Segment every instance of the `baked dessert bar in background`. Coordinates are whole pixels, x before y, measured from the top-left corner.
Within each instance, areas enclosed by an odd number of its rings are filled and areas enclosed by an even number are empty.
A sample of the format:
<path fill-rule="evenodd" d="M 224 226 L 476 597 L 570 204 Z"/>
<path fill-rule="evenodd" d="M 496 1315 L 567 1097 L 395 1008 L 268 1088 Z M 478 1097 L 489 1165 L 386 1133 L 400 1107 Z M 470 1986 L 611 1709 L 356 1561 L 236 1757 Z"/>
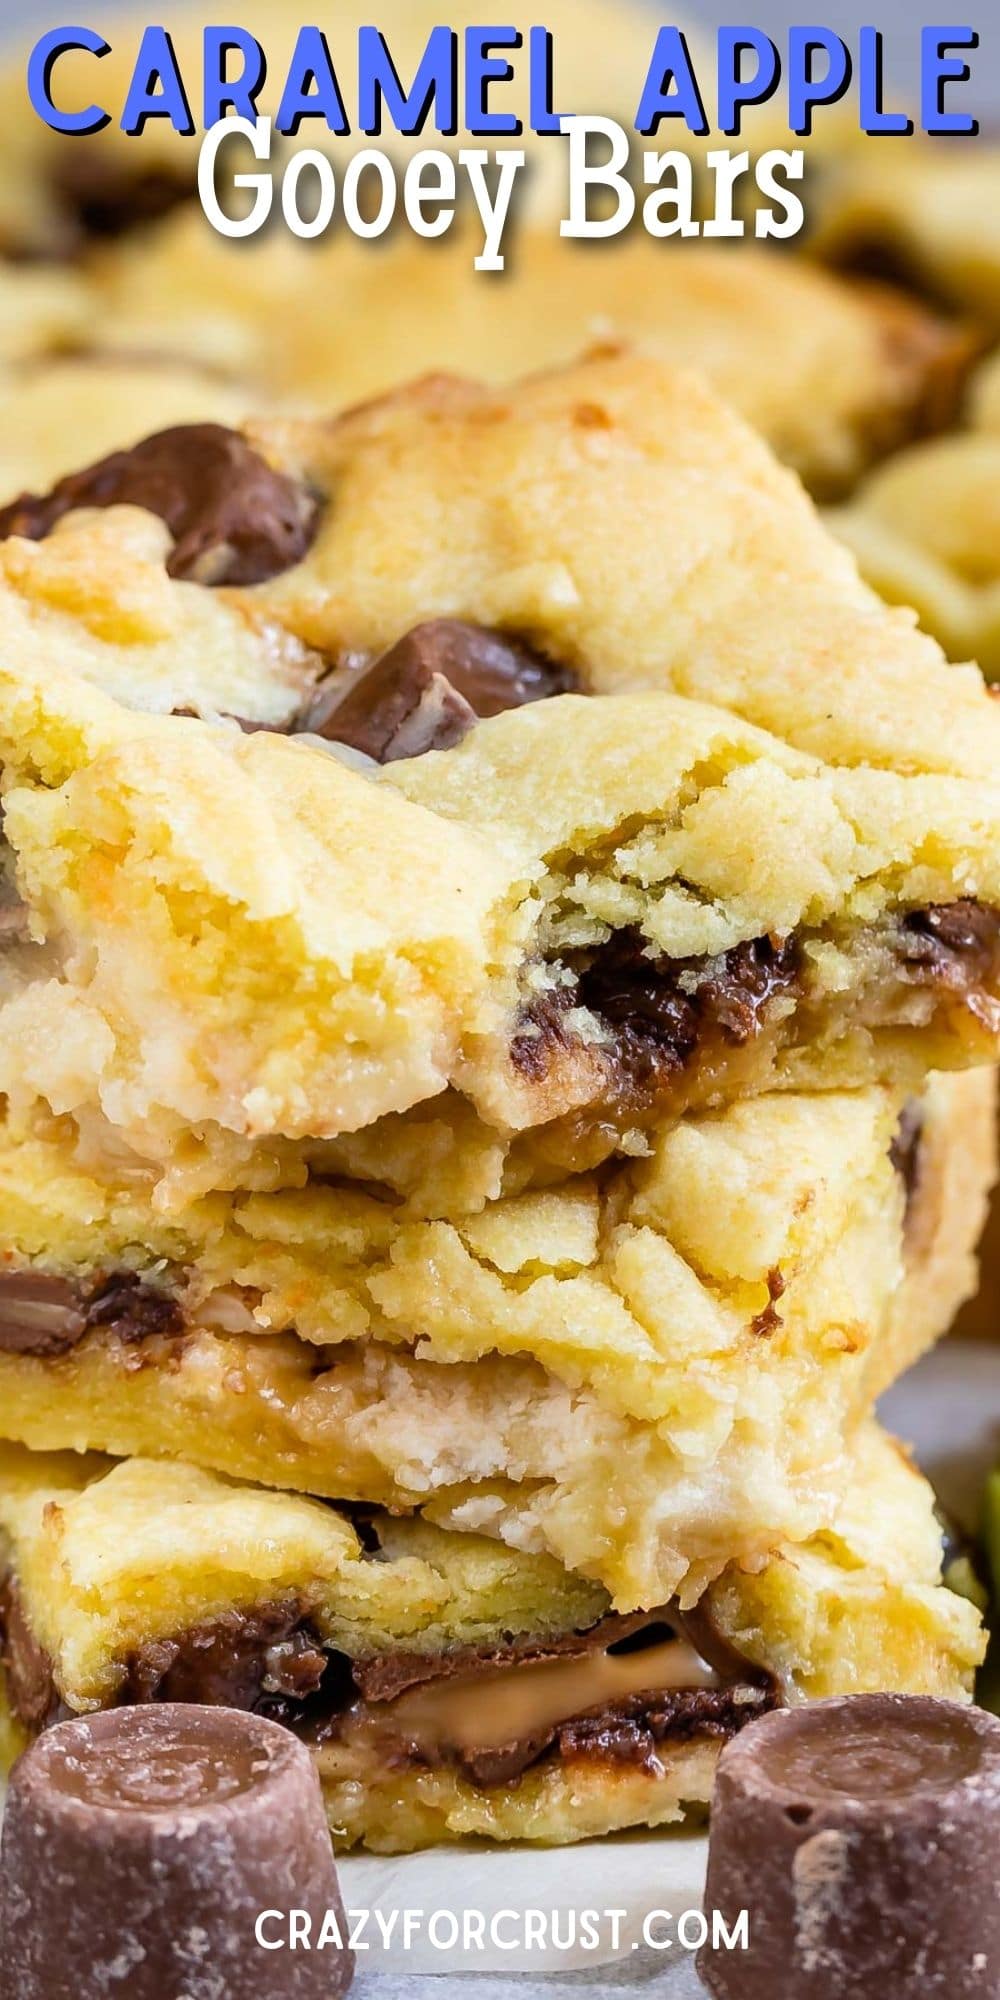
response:
<path fill-rule="evenodd" d="M 475 270 L 472 231 L 429 249 L 406 234 L 372 257 L 370 247 L 342 235 L 326 244 L 303 246 L 282 233 L 252 253 L 211 233 L 199 212 L 188 210 L 103 257 L 91 272 L 96 305 L 93 345 L 109 353 L 171 352 L 240 376 L 263 406 L 291 399 L 301 407 L 338 408 L 384 391 L 426 370 L 468 370 L 495 383 L 577 358 L 589 346 L 622 344 L 682 367 L 698 368 L 818 494 L 828 497 L 848 488 L 868 464 L 915 437 L 944 428 L 956 414 L 977 345 L 967 330 L 888 288 L 851 281 L 757 246 L 672 245 L 669 252 L 640 232 L 604 245 L 600 256 L 547 225 L 519 229 L 505 277 L 491 281 Z M 277 293 L 287 303 L 280 317 L 273 310 Z"/>
<path fill-rule="evenodd" d="M 950 424 L 961 397 L 976 338 L 899 290 L 828 273 L 750 241 L 734 249 L 684 241 L 665 248 L 639 232 L 604 244 L 600 258 L 556 229 L 566 199 L 562 142 L 520 136 L 530 155 L 502 279 L 475 270 L 482 224 L 471 219 L 431 246 L 397 231 L 376 252 L 340 230 L 328 244 L 296 241 L 285 229 L 235 244 L 212 231 L 196 199 L 197 139 L 177 137 L 165 119 L 148 120 L 138 147 L 112 122 L 96 135 L 57 137 L 27 108 L 20 60 L 0 80 L 8 163 L 0 212 L 0 358 L 16 363 L 0 381 L 0 500 L 44 484 L 140 435 L 132 413 L 144 387 L 158 422 L 230 421 L 251 406 L 333 409 L 386 390 L 422 370 L 465 369 L 474 355 L 478 374 L 496 381 L 573 358 L 594 343 L 621 343 L 706 372 L 717 387 L 825 499 L 846 492 L 866 466 L 907 441 Z M 645 8 L 587 0 L 566 23 L 552 16 L 559 101 L 615 109 L 628 123 L 656 36 Z M 294 36 L 288 10 L 264 0 L 242 22 L 265 43 L 270 65 L 260 104 L 267 107 Z M 143 20 L 124 14 L 99 69 L 100 90 L 109 100 L 125 91 Z M 383 26 L 395 56 L 415 62 L 436 16 L 411 2 L 390 8 Z M 188 76 L 199 66 L 204 9 L 182 6 L 171 26 L 174 47 Z M 344 3 L 331 10 L 338 72 L 350 86 L 360 12 Z M 60 57 L 60 89 L 93 93 L 96 67 L 91 56 Z M 743 112 L 755 153 L 788 139 L 765 107 Z M 699 172 L 711 143 L 681 130 L 671 140 L 689 150 Z M 828 128 L 810 153 L 839 150 Z M 283 152 L 315 139 L 308 122 Z"/>
<path fill-rule="evenodd" d="M 465 369 L 472 354 L 477 374 L 494 382 L 577 357 L 589 347 L 634 349 L 700 370 L 820 497 L 833 500 L 849 492 L 865 469 L 915 439 L 941 431 L 956 419 L 979 343 L 974 333 L 885 288 L 852 281 L 757 247 L 740 252 L 685 245 L 665 268 L 662 247 L 638 236 L 605 246 L 603 255 L 537 227 L 520 231 L 514 271 L 499 283 L 475 271 L 472 242 L 426 247 L 402 235 L 379 251 L 342 237 L 328 249 L 274 234 L 252 251 L 212 234 L 199 209 L 189 209 L 108 252 L 87 274 L 27 278 L 3 271 L 0 292 L 0 413 L 3 420 L 0 502 L 40 487 L 144 436 L 151 424 L 239 421 L 251 408 L 338 409 L 427 370 Z"/>
<path fill-rule="evenodd" d="M 970 427 L 901 452 L 863 481 L 850 504 L 830 512 L 829 525 L 851 547 L 868 581 L 891 603 L 913 605 L 925 629 L 933 633 L 953 660 L 975 657 L 989 680 L 1000 676 L 1000 366 L 992 359 L 976 375 Z"/>
<path fill-rule="evenodd" d="M 988 141 L 958 137 L 891 145 L 880 151 L 878 172 L 873 174 L 867 148 L 856 145 L 829 159 L 813 192 L 810 249 L 836 266 L 889 280 L 921 296 L 967 312 L 992 329 L 1000 330 L 1000 150 Z"/>
<path fill-rule="evenodd" d="M 92 298 L 81 275 L 50 266 L 8 266 L 0 263 L 0 395 L 5 399 L 16 381 L 51 357 L 73 351 L 84 343 L 87 327 L 91 324 Z M 69 440 L 64 438 L 64 449 L 75 449 Z M 3 498 L 11 497 L 5 488 Z"/>
<path fill-rule="evenodd" d="M 0 1226 L 8 1260 L 0 1285 L 0 1430 L 36 1448 L 93 1447 L 125 1455 L 175 1456 L 274 1486 L 410 1509 L 432 1502 L 450 1521 L 540 1548 L 601 1581 L 624 1611 L 682 1589 L 686 1600 L 735 1555 L 758 1560 L 778 1541 L 810 1534 L 842 1477 L 843 1442 L 883 1388 L 941 1334 L 974 1284 L 973 1251 L 995 1167 L 993 1075 L 940 1079 L 903 1110 L 889 1092 L 763 1098 L 675 1127 L 647 1157 L 614 1173 L 521 1192 L 447 1219 L 420 1219 L 384 1190 L 319 1179 L 268 1194 L 208 1197 L 165 1211 L 136 1177 L 110 1187 L 80 1162 L 80 1142 L 66 1125 L 34 1140 L 9 1136 L 0 1158 Z"/>
<path fill-rule="evenodd" d="M 971 384 L 971 418 L 975 428 L 995 434 L 1000 432 L 1000 354 L 994 353 L 983 361 L 974 374 Z"/>
<path fill-rule="evenodd" d="M 191 1700 L 262 1709 L 302 1732 L 315 1750 L 334 1839 L 392 1852 L 466 1834 L 561 1843 L 631 1825 L 669 1824 L 687 1804 L 707 1801 L 719 1746 L 756 1714 L 782 1700 L 892 1687 L 963 1698 L 984 1647 L 978 1612 L 941 1585 L 941 1541 L 930 1490 L 890 1440 L 871 1427 L 859 1440 L 849 1496 L 811 1543 L 782 1550 L 754 1572 L 733 1565 L 687 1614 L 669 1602 L 630 1619 L 614 1616 L 601 1589 L 569 1575 L 553 1560 L 375 1512 L 356 1521 L 318 1502 L 246 1488 L 182 1466 L 33 1455 L 8 1447 L 0 1455 L 0 1546 L 8 1566 L 4 1593 L 8 1700 L 21 1727 L 31 1733 L 59 1716 L 130 1701 Z"/>
<path fill-rule="evenodd" d="M 240 382 L 181 358 L 169 359 L 160 354 L 111 356 L 78 351 L 31 354 L 14 364 L 5 364 L 0 331 L 0 503 L 6 503 L 28 488 L 46 487 L 84 463 L 94 462 L 116 450 L 131 447 L 148 435 L 152 421 L 160 427 L 217 423 L 232 427 L 242 421 L 256 401 Z M 0 274 L 0 314 L 7 296 L 7 277 Z"/>

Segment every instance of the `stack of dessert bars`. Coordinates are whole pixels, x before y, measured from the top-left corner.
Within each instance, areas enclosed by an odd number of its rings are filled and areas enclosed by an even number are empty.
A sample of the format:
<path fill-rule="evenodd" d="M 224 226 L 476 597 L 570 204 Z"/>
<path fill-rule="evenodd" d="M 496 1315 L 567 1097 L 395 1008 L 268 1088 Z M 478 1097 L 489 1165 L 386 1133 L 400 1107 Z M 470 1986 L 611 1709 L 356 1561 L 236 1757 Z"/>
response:
<path fill-rule="evenodd" d="M 314 1745 L 336 1840 L 396 1850 L 466 1834 L 554 1842 L 669 1821 L 708 1798 L 719 1745 L 771 1705 L 868 1688 L 968 1695 L 984 1643 L 978 1611 L 942 1582 L 943 1536 L 928 1486 L 872 1416 L 877 1395 L 945 1330 L 974 1283 L 974 1249 L 994 1168 L 994 1068 L 1000 1046 L 1000 712 L 975 668 L 952 666 L 907 613 L 885 609 L 766 446 L 698 381 L 649 358 L 607 354 L 497 391 L 439 377 L 339 417 L 168 431 L 9 506 L 0 519 L 0 712 L 5 850 L 0 1076 L 6 1107 L 0 1154 L 0 1503 L 7 1700 L 17 1741 L 70 1711 L 167 1698 L 262 1708 Z"/>

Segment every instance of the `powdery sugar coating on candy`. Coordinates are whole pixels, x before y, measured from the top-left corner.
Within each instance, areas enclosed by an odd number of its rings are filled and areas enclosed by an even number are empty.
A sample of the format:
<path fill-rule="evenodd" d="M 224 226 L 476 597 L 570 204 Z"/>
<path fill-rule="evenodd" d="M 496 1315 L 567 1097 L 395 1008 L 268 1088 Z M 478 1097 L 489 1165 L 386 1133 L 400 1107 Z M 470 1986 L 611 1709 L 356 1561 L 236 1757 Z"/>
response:
<path fill-rule="evenodd" d="M 783 1711 L 749 1728 L 720 1760 L 713 1810 L 706 1907 L 721 1913 L 730 1931 L 741 1910 L 749 1914 L 749 1947 L 744 1951 L 702 1950 L 698 1970 L 716 2000 L 770 2000 L 785 1993 L 806 2000 L 914 2000 L 986 2000 L 1000 1989 L 1000 1908 L 996 1894 L 996 1848 L 1000 1825 L 1000 1721 L 975 1708 L 906 1695 L 872 1694 Z"/>
<path fill-rule="evenodd" d="M 263 1909 L 305 1909 L 318 1930 L 326 1910 L 336 1913 L 344 1935 L 343 1910 L 315 1772 L 306 1748 L 273 1723 L 235 1711 L 166 1705 L 150 1709 L 122 1709 L 62 1724 L 27 1752 L 12 1777 L 3 1837 L 0 1889 L 0 1994 L 11 2000 L 112 2000 L 127 1992 L 130 2000 L 287 2000 L 290 1976 L 285 1954 L 261 1951 L 255 1940 L 255 1920 Z M 332 1948 L 297 1959 L 293 1985 L 298 2000 L 340 2000 L 353 1976 L 353 1954 Z"/>

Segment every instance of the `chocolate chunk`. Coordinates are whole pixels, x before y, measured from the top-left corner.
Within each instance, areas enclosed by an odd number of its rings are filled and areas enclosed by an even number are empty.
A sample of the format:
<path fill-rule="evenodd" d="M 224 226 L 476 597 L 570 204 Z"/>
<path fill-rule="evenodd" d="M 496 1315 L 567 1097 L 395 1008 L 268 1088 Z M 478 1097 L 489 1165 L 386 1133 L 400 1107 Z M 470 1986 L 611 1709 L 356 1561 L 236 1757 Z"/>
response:
<path fill-rule="evenodd" d="M 718 1689 L 698 1688 L 671 1690 L 659 1696 L 637 1697 L 622 1705 L 576 1719 L 558 1728 L 559 1753 L 564 1757 L 601 1757 L 655 1771 L 658 1749 L 666 1742 L 674 1743 L 704 1736 L 728 1738 L 742 1730 L 751 1720 L 775 1706 L 779 1698 L 774 1688 L 751 1685 Z"/>
<path fill-rule="evenodd" d="M 898 953 L 910 978 L 925 983 L 936 983 L 973 1003 L 984 993 L 994 993 L 1000 983 L 1000 912 L 973 899 L 961 899 L 952 904 L 936 905 L 907 914 L 898 935 Z"/>
<path fill-rule="evenodd" d="M 0 1657 L 6 1674 L 6 1690 L 12 1713 L 30 1732 L 36 1732 L 57 1718 L 62 1712 L 51 1659 L 36 1637 L 25 1615 L 19 1589 L 13 1576 L 9 1574 L 0 1581 Z"/>
<path fill-rule="evenodd" d="M 138 1702 L 163 1701 L 221 1705 L 238 1709 L 270 1712 L 276 1697 L 286 1702 L 303 1702 L 319 1690 L 330 1662 L 320 1639 L 309 1626 L 305 1607 L 296 1599 L 265 1606 L 224 1612 L 211 1622 L 190 1628 L 178 1637 L 149 1642 L 130 1658 L 122 1699 Z"/>
<path fill-rule="evenodd" d="M 907 1216 L 911 1210 L 918 1191 L 922 1164 L 925 1111 L 921 1099 L 911 1099 L 904 1105 L 890 1149 L 890 1160 L 903 1185 Z"/>
<path fill-rule="evenodd" d="M 129 504 L 157 514 L 168 527 L 176 543 L 166 566 L 171 577 L 213 585 L 246 586 L 266 581 L 303 560 L 315 537 L 320 519 L 319 503 L 297 481 L 271 467 L 238 433 L 214 423 L 175 426 L 61 480 L 45 495 L 24 494 L 0 512 L 0 539 L 14 535 L 42 541 L 65 515 L 75 509 Z"/>
<path fill-rule="evenodd" d="M 974 1708 L 918 1697 L 884 1694 L 844 1698 L 768 1715 L 726 1748 L 720 1761 L 712 1811 L 705 1909 L 719 1914 L 729 1932 L 745 1910 L 749 1932 L 747 1949 L 704 1948 L 697 1963 L 702 1980 L 718 2000 L 773 2000 L 780 1994 L 808 2000 L 989 2000 L 1000 1991 L 1000 1901 L 996 1893 L 996 1856 L 1000 1835 L 1000 1721 Z"/>
<path fill-rule="evenodd" d="M 755 939 L 712 959 L 672 959 L 652 952 L 639 930 L 623 930 L 594 952 L 566 961 L 575 982 L 560 986 L 525 1012 L 525 1026 L 511 1042 L 514 1066 L 535 1082 L 544 1080 L 557 1049 L 566 1045 L 562 1017 L 569 1007 L 586 1006 L 612 1032 L 614 1045 L 610 1058 L 631 1097 L 649 1097 L 688 1065 L 707 1038 L 741 1048 L 759 1034 L 773 997 L 793 989 L 799 981 L 799 954 L 795 940 Z"/>
<path fill-rule="evenodd" d="M 114 158 L 105 146 L 77 142 L 54 150 L 48 180 L 58 207 L 68 222 L 68 248 L 76 247 L 80 238 L 118 239 L 132 230 L 157 222 L 197 195 L 197 173 L 194 159 L 186 172 L 179 159 L 173 168 L 166 165 L 141 167 L 136 159 Z"/>
<path fill-rule="evenodd" d="M 938 308 L 948 303 L 936 289 L 928 273 L 922 269 L 897 236 L 881 229 L 876 225 L 854 229 L 843 241 L 824 252 L 824 259 L 843 275 L 874 283 L 887 290 L 906 293 L 924 305 Z"/>
<path fill-rule="evenodd" d="M 453 747 L 480 719 L 570 690 L 576 681 L 569 671 L 547 661 L 521 641 L 465 621 L 442 618 L 417 625 L 386 652 L 362 668 L 342 669 L 321 691 L 304 718 L 302 727 L 331 741 L 341 742 L 383 763 Z"/>
<path fill-rule="evenodd" d="M 172 1294 L 143 1282 L 136 1273 L 124 1271 L 99 1280 L 89 1289 L 59 1276 L 30 1268 L 0 1272 L 0 1351 L 52 1358 L 71 1352 L 91 1329 L 106 1328 L 123 1341 L 136 1344 L 154 1335 L 178 1335 L 186 1325 L 180 1303 Z"/>
<path fill-rule="evenodd" d="M 30 1269 L 0 1271 L 0 1351 L 49 1357 L 66 1353 L 76 1345 L 86 1331 L 87 1321 L 77 1288 L 65 1278 Z"/>
<path fill-rule="evenodd" d="M 71 2000 L 128 1992 L 129 2000 L 289 2000 L 340 2000 L 353 1976 L 353 1955 L 343 1945 L 314 1949 L 328 1912 L 335 1916 L 343 1939 L 346 1927 L 317 1775 L 308 1751 L 290 1733 L 263 1719 L 228 1710 L 168 1706 L 117 1710 L 61 1723 L 27 1751 L 13 1772 L 4 1825 L 0 1879 L 0 1994 L 10 2000 Z M 314 1946 L 289 1960 L 285 1950 L 263 1950 L 254 1931 L 261 1911 L 306 1912 Z M 273 1918 L 269 1938 L 280 1937 L 280 1920 Z"/>
<path fill-rule="evenodd" d="M 410 679 L 396 682 L 381 697 L 372 689 L 373 707 L 366 711 L 366 677 L 329 717 L 319 733 L 328 741 L 338 741 L 364 752 L 382 764 L 456 746 L 475 725 L 476 717 L 471 707 L 441 674 L 421 670 Z"/>
<path fill-rule="evenodd" d="M 557 1740 L 557 1730 L 550 1728 L 516 1740 L 506 1745 L 452 1752 L 450 1759 L 467 1779 L 482 1789 L 502 1785 L 509 1788 L 551 1749 Z"/>
<path fill-rule="evenodd" d="M 86 1309 L 86 1328 L 106 1328 L 128 1343 L 140 1342 L 154 1335 L 177 1335 L 185 1329 L 184 1316 L 178 1300 L 171 1294 L 144 1283 L 136 1273 L 120 1272 L 112 1277 L 89 1302 Z"/>
<path fill-rule="evenodd" d="M 869 438 L 872 455 L 888 456 L 906 445 L 954 429 L 963 417 L 976 364 L 989 352 L 990 342 L 978 329 L 953 325 L 941 320 L 903 321 L 893 330 L 889 314 L 885 316 L 888 344 L 898 382 L 909 383 L 909 389 L 895 418 L 889 411 L 872 419 Z"/>

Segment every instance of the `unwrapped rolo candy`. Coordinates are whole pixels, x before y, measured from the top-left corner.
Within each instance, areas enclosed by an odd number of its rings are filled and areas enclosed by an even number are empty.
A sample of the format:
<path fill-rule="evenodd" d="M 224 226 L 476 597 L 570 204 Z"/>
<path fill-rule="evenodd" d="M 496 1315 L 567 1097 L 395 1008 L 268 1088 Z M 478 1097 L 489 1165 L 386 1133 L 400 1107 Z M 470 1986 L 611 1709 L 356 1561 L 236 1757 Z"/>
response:
<path fill-rule="evenodd" d="M 881 1694 L 843 1698 L 772 1713 L 744 1730 L 721 1755 L 713 1804 L 705 1912 L 720 1914 L 719 1942 L 704 1946 L 697 1965 L 703 1981 L 717 2000 L 993 2000 L 1000 1992 L 1000 1902 L 997 1873 L 1000 1844 L 1000 1721 L 975 1708 L 916 1696 Z M 726 1949 L 721 1932 L 732 1936 L 742 1910 L 748 1914 L 749 1948 Z"/>
<path fill-rule="evenodd" d="M 0 1891 L 0 2000 L 270 2000 L 339 2000 L 351 1982 L 354 1960 L 346 1947 L 311 1951 L 264 1948 L 255 1931 L 262 1911 L 287 1912 L 304 1910 L 317 1937 L 329 1910 L 346 1936 L 336 1872 L 315 1769 L 305 1747 L 272 1721 L 230 1709 L 164 1704 L 118 1709 L 65 1722 L 44 1733 L 19 1761 L 12 1776 L 3 1834 Z M 269 1940 L 282 1935 L 276 1919 L 264 1931 Z"/>

